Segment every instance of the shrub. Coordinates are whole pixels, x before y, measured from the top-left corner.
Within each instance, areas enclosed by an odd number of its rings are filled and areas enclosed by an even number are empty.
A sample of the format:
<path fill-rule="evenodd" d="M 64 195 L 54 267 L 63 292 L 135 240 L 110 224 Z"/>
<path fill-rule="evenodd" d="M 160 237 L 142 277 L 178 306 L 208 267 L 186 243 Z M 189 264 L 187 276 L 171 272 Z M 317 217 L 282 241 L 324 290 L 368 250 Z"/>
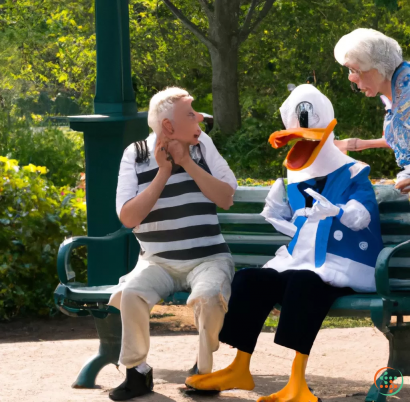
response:
<path fill-rule="evenodd" d="M 20 167 L 17 161 L 4 157 L 0 157 L 0 315 L 0 319 L 8 319 L 19 314 L 42 315 L 48 314 L 53 307 L 52 297 L 53 291 L 58 281 L 56 269 L 56 256 L 60 244 L 66 237 L 86 234 L 86 210 L 83 190 L 72 191 L 67 187 L 56 188 L 45 176 L 47 172 L 47 168 L 31 165 Z M 85 267 L 85 260 L 78 259 L 77 263 Z"/>
<path fill-rule="evenodd" d="M 228 137 L 221 135 L 215 129 L 212 135 L 216 145 L 237 177 L 250 177 L 257 179 L 269 180 L 281 177 L 286 174 L 283 167 L 283 162 L 287 152 L 283 149 L 275 150 L 269 145 L 268 140 L 270 135 L 274 130 L 274 124 L 251 117 L 244 121 L 241 128 L 233 135 Z"/>
<path fill-rule="evenodd" d="M 10 158 L 18 160 L 21 165 L 26 165 L 30 164 L 43 166 L 47 166 L 46 178 L 51 179 L 56 186 L 61 186 L 68 185 L 73 187 L 78 179 L 81 172 L 84 172 L 85 168 L 83 144 L 83 137 L 81 133 L 74 132 L 66 128 L 50 127 L 42 127 L 34 122 L 16 121 L 10 124 L 6 124 L 5 116 L 0 116 L 0 155 L 6 155 Z"/>

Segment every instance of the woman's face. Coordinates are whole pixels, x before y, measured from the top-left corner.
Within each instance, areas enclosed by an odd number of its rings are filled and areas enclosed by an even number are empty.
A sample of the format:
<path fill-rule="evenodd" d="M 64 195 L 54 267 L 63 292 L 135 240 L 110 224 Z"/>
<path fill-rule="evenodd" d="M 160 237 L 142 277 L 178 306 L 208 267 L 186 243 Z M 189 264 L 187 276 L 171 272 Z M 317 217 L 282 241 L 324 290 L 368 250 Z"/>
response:
<path fill-rule="evenodd" d="M 358 64 L 349 62 L 344 65 L 349 68 L 349 75 L 348 77 L 351 82 L 355 83 L 360 90 L 368 97 L 375 97 L 379 93 L 384 93 L 384 89 L 386 86 L 387 80 L 381 75 L 377 69 L 372 69 L 368 71 L 361 71 Z"/>

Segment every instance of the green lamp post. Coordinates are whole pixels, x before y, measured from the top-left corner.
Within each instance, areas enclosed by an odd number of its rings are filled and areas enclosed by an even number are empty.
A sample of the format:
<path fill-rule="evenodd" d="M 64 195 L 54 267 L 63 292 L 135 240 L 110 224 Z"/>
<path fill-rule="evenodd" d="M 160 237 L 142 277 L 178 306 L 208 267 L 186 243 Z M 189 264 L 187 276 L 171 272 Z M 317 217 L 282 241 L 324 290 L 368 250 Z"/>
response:
<path fill-rule="evenodd" d="M 71 129 L 84 133 L 86 168 L 86 191 L 88 236 L 104 236 L 119 229 L 121 225 L 116 214 L 115 205 L 116 189 L 119 166 L 124 149 L 132 142 L 145 139 L 148 135 L 147 114 L 138 112 L 131 80 L 131 73 L 128 0 L 95 0 L 97 60 L 96 94 L 94 101 L 94 115 L 74 116 L 69 117 Z M 89 245 L 88 250 L 88 265 L 89 269 L 88 284 L 94 286 L 118 283 L 118 278 L 127 272 L 117 272 L 111 268 L 118 262 L 118 252 L 114 253 L 98 245 Z M 125 244 L 118 244 L 119 248 L 126 248 Z"/>
<path fill-rule="evenodd" d="M 119 166 L 124 149 L 133 142 L 144 139 L 148 136 L 147 113 L 138 113 L 131 78 L 128 0 L 95 0 L 96 39 L 97 51 L 97 76 L 93 115 L 69 117 L 70 127 L 74 130 L 84 133 L 86 168 L 87 223 L 89 237 L 103 237 L 120 229 L 121 225 L 116 213 L 115 200 Z M 118 279 L 133 267 L 127 266 L 128 261 L 135 261 L 139 249 L 136 241 L 131 242 L 130 236 L 119 236 L 108 243 L 103 241 L 87 242 L 88 252 L 88 286 L 113 285 L 118 283 Z M 100 342 L 98 353 L 86 361 L 72 386 L 76 388 L 91 388 L 95 386 L 95 379 L 102 367 L 111 363 L 117 365 L 121 346 L 121 319 L 119 314 L 107 314 L 92 310 Z M 67 298 L 71 288 L 68 284 L 61 284 L 56 289 L 57 297 Z M 93 299 L 97 306 L 103 305 L 96 295 Z M 79 297 L 87 297 L 85 287 Z"/>

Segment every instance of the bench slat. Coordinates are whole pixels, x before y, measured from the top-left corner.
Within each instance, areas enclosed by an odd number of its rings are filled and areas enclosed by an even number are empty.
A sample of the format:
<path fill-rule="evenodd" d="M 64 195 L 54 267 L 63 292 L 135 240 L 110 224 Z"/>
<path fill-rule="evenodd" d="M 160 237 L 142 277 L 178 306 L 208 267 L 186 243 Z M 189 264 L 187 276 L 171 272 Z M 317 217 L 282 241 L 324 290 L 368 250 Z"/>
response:
<path fill-rule="evenodd" d="M 245 244 L 252 245 L 250 244 L 265 245 L 280 245 L 289 244 L 290 238 L 284 235 L 279 234 L 266 236 L 267 235 L 253 235 L 231 234 L 223 234 L 226 242 L 232 244 Z"/>
<path fill-rule="evenodd" d="M 236 191 L 234 197 L 234 202 L 249 203 L 264 203 L 267 196 L 271 187 L 270 186 L 262 187 L 251 187 L 239 186 Z M 374 185 L 373 187 L 375 192 L 377 201 L 387 203 L 399 202 L 408 203 L 408 199 L 407 195 L 402 195 L 397 191 L 392 190 L 393 185 Z"/>
<path fill-rule="evenodd" d="M 220 223 L 240 224 L 266 224 L 270 225 L 270 223 L 266 221 L 264 217 L 258 214 L 245 213 L 241 214 L 237 213 L 219 213 L 218 218 Z"/>
<path fill-rule="evenodd" d="M 239 265 L 256 266 L 263 266 L 267 262 L 274 257 L 274 255 L 270 256 L 262 255 L 258 255 L 234 254 L 233 257 L 235 264 Z M 405 258 L 393 257 L 390 261 L 390 266 L 400 268 L 410 268 L 410 258 Z"/>
<path fill-rule="evenodd" d="M 234 198 L 234 202 L 247 203 L 265 203 L 265 199 L 270 191 L 270 187 L 249 187 L 239 186 L 235 193 Z"/>
<path fill-rule="evenodd" d="M 220 223 L 247 224 L 271 224 L 266 221 L 264 217 L 259 214 L 253 213 L 218 213 L 218 218 Z M 390 213 L 388 214 L 380 214 L 380 218 L 381 224 L 385 226 L 390 225 L 395 225 L 396 231 L 399 224 L 403 231 L 409 229 L 405 226 L 410 226 L 410 213 Z"/>
<path fill-rule="evenodd" d="M 241 233 L 236 234 L 231 232 L 232 233 L 223 233 L 224 238 L 227 243 L 236 244 L 245 244 L 252 245 L 250 244 L 269 245 L 286 245 L 290 242 L 290 238 L 286 236 L 279 233 L 275 234 L 266 235 L 266 233 L 256 234 L 245 234 Z M 391 245 L 399 244 L 408 240 L 410 240 L 410 236 L 383 235 L 382 238 L 384 244 L 393 244 Z"/>

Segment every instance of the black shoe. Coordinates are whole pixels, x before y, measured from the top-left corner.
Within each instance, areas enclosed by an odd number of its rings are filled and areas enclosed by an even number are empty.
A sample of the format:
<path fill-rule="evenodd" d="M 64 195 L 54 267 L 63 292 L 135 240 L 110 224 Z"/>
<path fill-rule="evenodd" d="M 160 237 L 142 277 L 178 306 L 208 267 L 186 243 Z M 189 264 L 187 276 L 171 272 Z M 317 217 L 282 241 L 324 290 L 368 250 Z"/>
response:
<path fill-rule="evenodd" d="M 120 385 L 116 388 L 112 390 L 109 394 L 110 399 L 114 401 L 123 401 L 131 399 L 140 396 L 144 395 L 153 391 L 153 371 L 150 367 L 150 371 L 145 375 L 138 372 L 135 367 L 130 369 L 127 369 L 125 381 Z"/>
<path fill-rule="evenodd" d="M 188 374 L 192 376 L 192 375 L 196 375 L 200 373 L 199 372 L 198 367 L 196 362 L 195 364 L 192 368 L 188 370 Z"/>

